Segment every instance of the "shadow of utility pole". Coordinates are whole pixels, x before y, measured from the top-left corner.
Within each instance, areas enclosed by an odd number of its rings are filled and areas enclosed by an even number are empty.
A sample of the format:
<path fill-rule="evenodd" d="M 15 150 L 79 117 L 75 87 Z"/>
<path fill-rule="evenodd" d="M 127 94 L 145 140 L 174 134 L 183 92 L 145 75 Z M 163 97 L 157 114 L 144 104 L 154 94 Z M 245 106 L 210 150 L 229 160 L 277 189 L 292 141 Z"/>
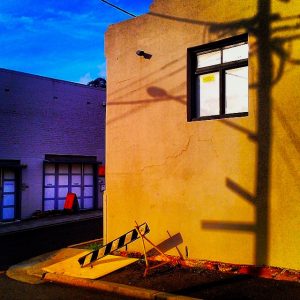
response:
<path fill-rule="evenodd" d="M 243 29 L 256 37 L 258 65 L 257 83 L 253 86 L 257 91 L 258 106 L 257 129 L 257 135 L 250 134 L 248 130 L 229 123 L 224 123 L 246 134 L 255 142 L 257 142 L 256 183 L 255 195 L 252 196 L 235 182 L 230 179 L 226 178 L 226 183 L 227 187 L 255 206 L 255 224 L 240 222 L 241 223 L 228 222 L 203 221 L 201 226 L 205 229 L 255 232 L 255 264 L 268 264 L 269 260 L 269 216 L 270 194 L 270 184 L 272 144 L 272 86 L 278 82 L 284 73 L 286 62 L 293 64 L 300 64 L 300 60 L 292 58 L 292 53 L 285 48 L 285 44 L 300 38 L 299 34 L 287 35 L 300 27 L 299 23 L 291 26 L 278 26 L 272 29 L 272 23 L 276 24 L 283 20 L 290 20 L 299 19 L 299 16 L 291 16 L 283 18 L 278 14 L 272 14 L 271 9 L 272 0 L 258 0 L 257 5 L 257 13 L 253 18 L 221 24 L 209 24 L 209 31 L 218 33 L 222 36 L 236 34 L 239 30 Z M 277 74 L 275 74 L 271 58 L 274 53 L 280 60 Z M 280 31 L 285 33 L 285 37 L 273 37 L 273 34 Z M 290 0 L 286 0 L 282 2 L 288 3 Z"/>

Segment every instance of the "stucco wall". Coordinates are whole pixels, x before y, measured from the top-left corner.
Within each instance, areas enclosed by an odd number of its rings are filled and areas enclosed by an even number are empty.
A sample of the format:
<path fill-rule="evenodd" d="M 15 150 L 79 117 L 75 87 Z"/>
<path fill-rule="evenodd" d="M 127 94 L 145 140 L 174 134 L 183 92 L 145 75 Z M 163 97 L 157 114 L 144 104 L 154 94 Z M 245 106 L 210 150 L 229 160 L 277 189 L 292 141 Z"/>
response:
<path fill-rule="evenodd" d="M 0 70 L 0 159 L 14 159 L 21 160 L 21 164 L 26 164 L 27 168 L 22 171 L 22 182 L 29 187 L 22 192 L 21 213 L 23 218 L 30 216 L 36 209 L 42 209 L 43 173 L 43 162 L 46 154 L 88 155 L 97 157 L 98 161 L 105 161 L 105 107 L 101 106 L 105 99 L 105 90 L 95 88 L 69 82 L 1 69 Z"/>
<path fill-rule="evenodd" d="M 106 46 L 108 90 L 106 131 L 107 141 L 105 239 L 110 240 L 132 228 L 135 220 L 139 222 L 147 221 L 151 230 L 149 238 L 158 244 L 169 238 L 167 232 L 178 237 L 179 250 L 190 257 L 238 263 L 267 264 L 300 269 L 299 251 L 300 241 L 299 171 L 300 151 L 298 115 L 300 111 L 299 92 L 296 88 L 300 82 L 298 23 L 299 6 L 293 2 L 272 1 L 270 10 L 267 1 L 203 1 L 157 0 L 152 4 L 150 13 L 128 21 L 111 26 L 106 33 Z M 241 118 L 192 122 L 187 122 L 186 75 L 187 48 L 232 36 L 249 32 L 249 116 Z M 150 60 L 136 55 L 138 48 L 153 55 Z M 141 250 L 140 242 L 130 245 L 129 250 Z M 169 253 L 178 254 L 174 248 Z"/>

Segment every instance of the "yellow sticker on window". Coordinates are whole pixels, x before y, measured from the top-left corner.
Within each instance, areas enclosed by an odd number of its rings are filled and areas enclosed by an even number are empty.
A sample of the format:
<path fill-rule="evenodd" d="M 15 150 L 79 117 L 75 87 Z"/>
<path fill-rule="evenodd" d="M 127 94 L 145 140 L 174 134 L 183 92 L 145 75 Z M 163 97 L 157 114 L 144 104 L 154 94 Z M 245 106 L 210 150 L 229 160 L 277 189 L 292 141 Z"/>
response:
<path fill-rule="evenodd" d="M 202 76 L 202 82 L 205 83 L 211 82 L 215 81 L 215 75 L 213 74 L 210 74 Z"/>

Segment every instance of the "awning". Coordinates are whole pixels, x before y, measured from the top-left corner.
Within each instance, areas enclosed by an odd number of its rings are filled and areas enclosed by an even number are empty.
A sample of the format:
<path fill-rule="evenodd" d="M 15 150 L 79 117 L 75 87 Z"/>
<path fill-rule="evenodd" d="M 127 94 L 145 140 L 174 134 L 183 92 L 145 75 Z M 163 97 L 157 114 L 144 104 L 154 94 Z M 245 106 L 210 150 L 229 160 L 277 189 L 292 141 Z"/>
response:
<path fill-rule="evenodd" d="M 45 154 L 45 158 L 44 162 L 47 163 L 85 163 L 94 164 L 98 165 L 103 163 L 98 161 L 96 156 L 92 156 L 72 155 L 65 155 L 49 154 Z"/>
<path fill-rule="evenodd" d="M 9 160 L 1 159 L 0 160 L 0 167 L 3 168 L 13 168 L 18 169 L 25 168 L 28 166 L 20 163 L 22 162 L 19 160 L 13 160 L 7 159 Z"/>

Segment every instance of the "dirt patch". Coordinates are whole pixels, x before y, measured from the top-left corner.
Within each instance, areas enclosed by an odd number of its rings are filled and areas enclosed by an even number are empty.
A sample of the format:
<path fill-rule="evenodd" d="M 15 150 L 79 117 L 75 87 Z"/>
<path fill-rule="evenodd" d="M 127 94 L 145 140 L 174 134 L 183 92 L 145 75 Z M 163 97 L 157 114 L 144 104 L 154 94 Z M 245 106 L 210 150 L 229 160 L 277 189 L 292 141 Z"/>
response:
<path fill-rule="evenodd" d="M 156 269 L 150 271 L 146 277 L 142 277 L 146 266 L 142 260 L 129 266 L 101 278 L 101 280 L 156 290 L 199 298 L 212 299 L 300 299 L 300 283 L 296 282 L 291 282 L 260 278 L 248 275 L 232 274 L 222 272 L 215 270 L 211 270 L 204 268 L 192 268 L 179 265 L 174 266 L 169 264 L 164 265 Z M 150 263 L 154 265 L 155 261 Z"/>

